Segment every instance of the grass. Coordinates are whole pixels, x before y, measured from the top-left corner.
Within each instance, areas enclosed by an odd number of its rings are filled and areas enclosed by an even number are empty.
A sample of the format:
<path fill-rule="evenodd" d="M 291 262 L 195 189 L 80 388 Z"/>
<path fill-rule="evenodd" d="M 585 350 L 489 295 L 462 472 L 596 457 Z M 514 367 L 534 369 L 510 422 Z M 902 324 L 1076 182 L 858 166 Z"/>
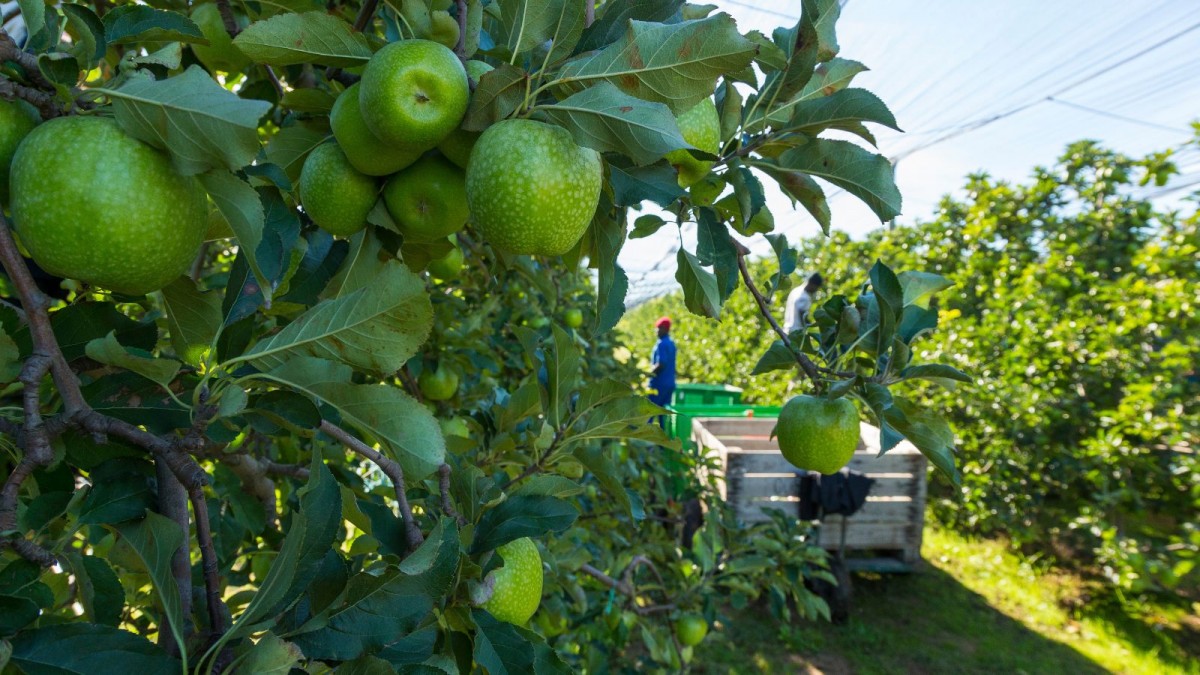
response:
<path fill-rule="evenodd" d="M 1143 673 L 1161 675 L 1200 673 L 1200 627 L 1194 613 L 1185 608 L 1145 606 L 1137 617 L 1123 614 L 1106 603 L 1107 609 L 1089 606 L 1086 584 L 1071 575 L 1039 572 L 1011 553 L 1001 542 L 970 540 L 946 531 L 927 528 L 923 550 L 926 563 L 917 575 L 855 576 L 851 619 L 843 626 L 806 622 L 780 625 L 762 611 L 730 612 L 726 624 L 700 647 L 695 662 L 704 665 L 699 672 L 744 674 L 759 673 Z"/>

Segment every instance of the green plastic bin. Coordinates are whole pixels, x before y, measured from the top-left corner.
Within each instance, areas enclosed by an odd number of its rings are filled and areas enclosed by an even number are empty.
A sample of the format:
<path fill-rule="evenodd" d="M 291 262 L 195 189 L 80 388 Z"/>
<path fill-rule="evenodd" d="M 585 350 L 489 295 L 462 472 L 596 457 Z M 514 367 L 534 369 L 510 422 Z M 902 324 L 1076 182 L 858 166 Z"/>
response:
<path fill-rule="evenodd" d="M 696 383 L 683 383 L 677 385 L 672 400 L 673 407 L 702 405 L 709 406 L 728 406 L 740 404 L 743 389 L 729 385 Z"/>

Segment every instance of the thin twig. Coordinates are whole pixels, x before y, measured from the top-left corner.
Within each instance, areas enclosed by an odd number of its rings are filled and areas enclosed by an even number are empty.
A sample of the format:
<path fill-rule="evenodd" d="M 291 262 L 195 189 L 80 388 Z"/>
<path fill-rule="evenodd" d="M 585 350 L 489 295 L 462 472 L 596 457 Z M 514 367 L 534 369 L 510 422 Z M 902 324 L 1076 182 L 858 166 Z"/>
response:
<path fill-rule="evenodd" d="M 235 37 L 241 32 L 231 7 L 229 0 L 216 0 L 216 4 L 223 23 L 227 33 L 231 38 Z"/>
<path fill-rule="evenodd" d="M 213 541 L 206 500 L 201 485 L 194 485 L 187 490 L 194 516 L 197 536 L 201 551 L 201 561 L 206 591 L 206 602 L 212 636 L 217 637 L 224 635 L 228 628 L 225 621 L 226 615 L 219 582 L 219 566 Z"/>
<path fill-rule="evenodd" d="M 640 606 L 634 602 L 638 596 L 636 589 L 629 583 L 625 581 L 620 581 L 608 575 L 591 565 L 586 563 L 579 567 L 581 571 L 591 576 L 605 585 L 627 596 L 632 604 L 633 611 L 640 615 L 669 612 L 677 608 L 673 602 L 660 605 Z M 628 568 L 626 574 L 628 575 Z"/>
<path fill-rule="evenodd" d="M 358 14 L 356 17 L 352 28 L 354 32 L 363 32 L 373 19 L 378 5 L 378 0 L 365 0 L 362 5 Z"/>
<path fill-rule="evenodd" d="M 460 34 L 454 50 L 461 60 L 465 61 L 466 57 L 467 22 L 468 8 L 467 0 L 456 0 L 457 18 Z"/>
<path fill-rule="evenodd" d="M 450 495 L 450 477 L 452 469 L 448 464 L 443 463 L 438 469 L 439 479 L 439 488 L 442 510 L 445 515 L 453 518 L 462 526 L 468 524 L 466 520 L 454 507 Z"/>
<path fill-rule="evenodd" d="M 377 465 L 380 469 L 392 482 L 404 526 L 409 551 L 415 550 L 425 540 L 415 521 L 404 488 L 404 472 L 398 463 L 372 448 L 359 439 L 340 427 L 327 421 L 321 421 L 320 430 L 345 445 L 352 451 L 365 457 Z"/>
<path fill-rule="evenodd" d="M 418 383 L 405 364 L 397 373 L 406 391 L 419 402 L 424 403 L 424 398 Z"/>
<path fill-rule="evenodd" d="M 818 390 L 824 387 L 816 364 L 794 347 L 788 335 L 780 326 L 772 314 L 765 298 L 755 284 L 746 262 L 746 256 L 750 251 L 739 242 L 733 241 L 737 251 L 737 264 L 742 277 L 745 284 L 757 303 L 760 313 L 767 321 L 797 362 L 804 373 Z"/>
<path fill-rule="evenodd" d="M 285 91 L 283 85 L 274 69 L 270 65 L 265 65 L 264 68 L 270 82 L 278 98 L 281 99 L 285 96 Z"/>

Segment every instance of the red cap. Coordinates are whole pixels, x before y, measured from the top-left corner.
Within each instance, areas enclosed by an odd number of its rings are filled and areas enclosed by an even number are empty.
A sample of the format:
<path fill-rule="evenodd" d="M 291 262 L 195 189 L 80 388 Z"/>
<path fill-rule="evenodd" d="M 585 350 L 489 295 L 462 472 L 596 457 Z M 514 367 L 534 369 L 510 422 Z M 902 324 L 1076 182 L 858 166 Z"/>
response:
<path fill-rule="evenodd" d="M 655 327 L 664 327 L 671 328 L 671 319 L 665 316 L 658 319 L 655 323 Z"/>

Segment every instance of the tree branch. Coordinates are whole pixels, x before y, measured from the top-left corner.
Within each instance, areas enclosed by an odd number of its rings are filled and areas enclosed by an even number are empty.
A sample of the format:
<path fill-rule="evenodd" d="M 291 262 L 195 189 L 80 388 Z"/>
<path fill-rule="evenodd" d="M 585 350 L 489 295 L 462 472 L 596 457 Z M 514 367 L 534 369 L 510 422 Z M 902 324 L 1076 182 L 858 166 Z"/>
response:
<path fill-rule="evenodd" d="M 454 518 L 461 527 L 468 523 L 465 518 L 457 512 L 453 505 L 450 495 L 450 477 L 452 469 L 448 464 L 443 463 L 438 469 L 439 479 L 439 488 L 442 512 L 447 516 Z"/>
<path fill-rule="evenodd" d="M 0 61 L 13 61 L 21 67 L 25 76 L 36 88 L 49 91 L 56 91 L 56 86 L 43 75 L 38 65 L 36 56 L 21 49 L 6 31 L 0 28 Z"/>
<path fill-rule="evenodd" d="M 760 313 L 767 321 L 797 362 L 801 369 L 818 391 L 822 389 L 824 384 L 820 378 L 819 369 L 809 358 L 794 347 L 788 335 L 779 325 L 772 314 L 765 298 L 757 287 L 748 269 L 745 256 L 750 252 L 747 248 L 738 242 L 734 241 L 737 252 L 737 262 L 740 273 L 745 284 L 757 303 Z"/>
<path fill-rule="evenodd" d="M 217 7 L 226 31 L 232 39 L 241 32 L 231 8 L 229 0 L 216 0 Z"/>
<path fill-rule="evenodd" d="M 365 0 L 362 5 L 358 14 L 356 17 L 352 28 L 354 32 L 363 32 L 373 19 L 378 5 L 378 0 Z"/>
<path fill-rule="evenodd" d="M 628 597 L 633 603 L 632 607 L 634 612 L 640 615 L 669 612 L 675 610 L 677 606 L 673 603 L 658 605 L 640 606 L 634 602 L 638 596 L 636 589 L 629 581 L 620 581 L 608 575 L 591 565 L 584 563 L 579 570 L 591 576 L 605 585 Z M 624 573 L 627 578 L 631 575 L 631 570 L 639 559 L 643 559 L 646 565 L 651 563 L 642 556 L 637 556 Z"/>
<path fill-rule="evenodd" d="M 188 495 L 186 490 L 163 460 L 155 459 L 159 513 L 175 522 L 181 529 L 186 539 L 190 539 L 190 517 L 188 511 Z M 171 561 L 171 570 L 178 589 L 181 612 L 185 625 L 176 627 L 181 635 L 189 635 L 192 628 L 188 619 L 192 612 L 192 582 L 190 558 L 190 547 L 181 547 L 173 555 Z M 172 653 L 177 652 L 178 647 L 172 636 L 172 631 L 160 631 L 159 644 Z"/>
<path fill-rule="evenodd" d="M 461 60 L 466 60 L 466 51 L 467 25 L 468 5 L 467 0 L 456 0 L 457 18 L 460 34 L 454 50 Z"/>
<path fill-rule="evenodd" d="M 58 102 L 52 95 L 37 89 L 14 82 L 4 77 L 0 77 L 0 97 L 9 100 L 22 99 L 36 107 L 43 119 L 51 119 L 63 114 Z"/>
<path fill-rule="evenodd" d="M 365 457 L 377 465 L 384 474 L 391 480 L 405 529 L 406 540 L 409 551 L 415 550 L 425 539 L 416 524 L 405 492 L 403 471 L 399 464 L 369 446 L 342 428 L 327 421 L 322 421 L 320 430 L 345 445 L 352 451 Z"/>

